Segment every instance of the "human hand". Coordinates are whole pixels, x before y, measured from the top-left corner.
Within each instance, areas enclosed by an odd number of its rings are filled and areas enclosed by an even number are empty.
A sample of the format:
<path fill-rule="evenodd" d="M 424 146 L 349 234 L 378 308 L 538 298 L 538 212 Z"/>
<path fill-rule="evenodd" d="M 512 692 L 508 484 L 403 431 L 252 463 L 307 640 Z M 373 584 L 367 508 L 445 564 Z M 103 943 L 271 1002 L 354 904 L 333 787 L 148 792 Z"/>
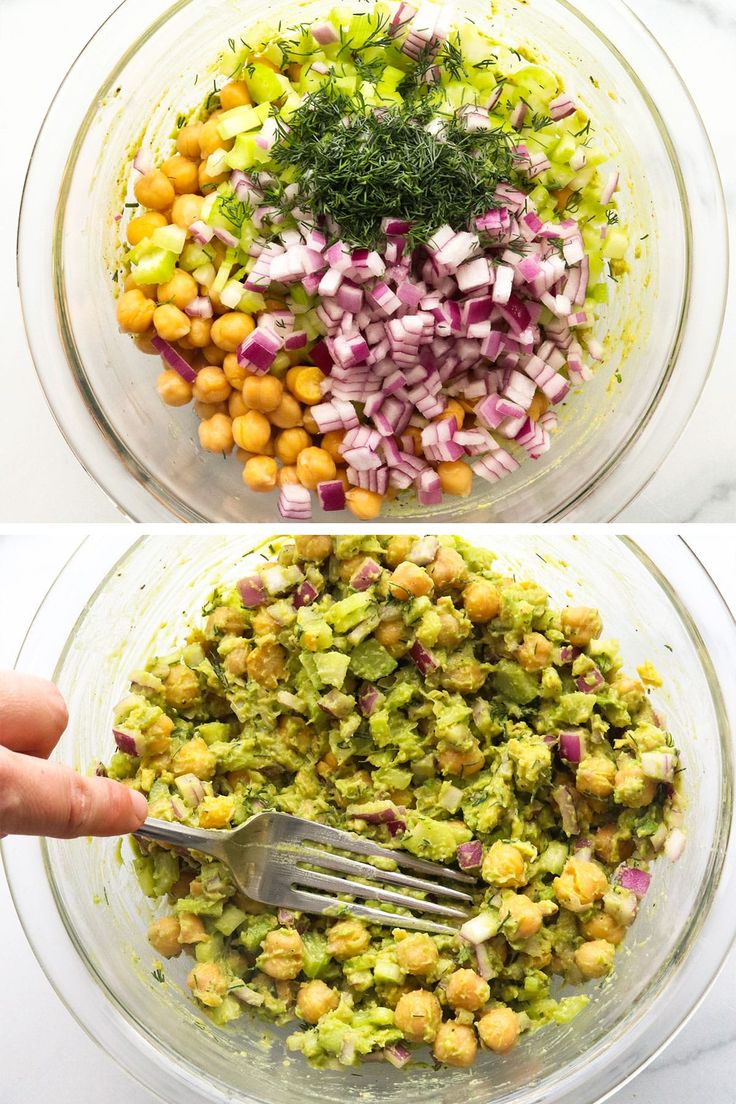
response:
<path fill-rule="evenodd" d="M 53 684 L 31 675 L 0 671 L 0 836 L 11 833 L 67 838 L 90 835 L 121 835 L 135 831 L 147 816 L 147 802 L 143 795 L 115 781 L 97 777 L 83 777 L 70 768 L 46 761 L 67 725 L 68 713 L 62 696 Z"/>

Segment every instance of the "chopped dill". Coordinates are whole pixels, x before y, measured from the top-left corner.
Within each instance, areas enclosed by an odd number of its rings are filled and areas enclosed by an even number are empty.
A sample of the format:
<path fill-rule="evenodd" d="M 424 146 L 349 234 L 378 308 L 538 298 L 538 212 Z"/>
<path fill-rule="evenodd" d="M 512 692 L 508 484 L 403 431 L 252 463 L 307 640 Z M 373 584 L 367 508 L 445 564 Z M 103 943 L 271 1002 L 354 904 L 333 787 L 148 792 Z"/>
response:
<path fill-rule="evenodd" d="M 233 193 L 229 195 L 221 195 L 218 202 L 218 209 L 231 224 L 240 230 L 251 209 L 248 205 L 240 201 Z"/>
<path fill-rule="evenodd" d="M 165 977 L 163 970 L 159 968 L 157 968 L 152 971 L 152 975 L 158 983 L 164 983 Z"/>
<path fill-rule="evenodd" d="M 574 133 L 572 137 L 578 138 L 582 137 L 586 137 L 589 135 L 591 127 L 591 120 L 588 120 L 584 127 L 582 127 L 579 131 Z"/>
<path fill-rule="evenodd" d="M 611 226 L 615 225 L 619 223 L 619 215 L 615 208 L 608 208 L 606 211 L 606 217 L 608 225 Z"/>
<path fill-rule="evenodd" d="M 176 121 L 176 125 L 177 129 L 181 129 L 186 123 L 186 115 L 182 114 L 178 114 Z"/>
<path fill-rule="evenodd" d="M 549 126 L 554 122 L 550 116 L 537 114 L 536 113 L 532 116 L 531 125 L 536 132 Z"/>

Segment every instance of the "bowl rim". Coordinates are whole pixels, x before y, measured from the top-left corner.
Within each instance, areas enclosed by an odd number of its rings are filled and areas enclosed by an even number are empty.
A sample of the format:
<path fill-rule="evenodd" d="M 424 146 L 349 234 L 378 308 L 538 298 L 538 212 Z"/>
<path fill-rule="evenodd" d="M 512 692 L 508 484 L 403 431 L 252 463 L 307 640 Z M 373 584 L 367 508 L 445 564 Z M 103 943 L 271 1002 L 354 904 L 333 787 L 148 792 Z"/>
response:
<path fill-rule="evenodd" d="M 717 667 L 733 669 L 736 659 L 736 612 L 731 610 L 705 567 L 682 536 L 660 533 L 629 537 L 609 533 L 602 539 L 619 542 L 635 556 L 667 598 L 691 638 L 709 678 L 724 762 L 723 791 L 719 820 L 704 880 L 706 889 L 682 937 L 650 985 L 658 985 L 647 1006 L 608 1047 L 599 1042 L 590 1061 L 580 1060 L 572 1074 L 548 1088 L 547 1104 L 599 1104 L 625 1085 L 669 1044 L 699 1006 L 718 975 L 736 937 L 736 915 L 731 905 L 736 888 L 736 839 L 733 821 L 736 748 L 736 687 L 719 679 L 710 653 L 717 649 Z M 27 837 L 9 837 L 0 843 L 11 896 L 26 936 L 50 984 L 77 1022 L 124 1070 L 163 1100 L 194 1104 L 205 1099 L 214 1102 L 237 1099 L 211 1083 L 206 1097 L 195 1070 L 170 1048 L 137 1027 L 136 1022 L 95 971 L 62 911 L 51 873 L 45 841 Z M 39 605 L 20 648 L 17 664 L 23 664 L 52 602 L 61 599 L 68 608 L 70 599 L 61 596 L 68 575 L 86 584 L 91 564 L 99 581 L 80 613 L 74 596 L 74 612 L 67 608 L 63 631 L 67 637 L 54 669 L 59 672 L 75 631 L 111 578 L 145 541 L 159 538 L 121 534 L 86 538 L 65 564 Z M 713 600 L 698 622 L 692 609 L 694 585 Z M 691 589 L 687 601 L 671 579 L 686 580 Z M 545 539 L 564 542 L 571 534 L 545 534 Z M 107 541 L 104 567 L 99 564 L 101 541 Z M 680 1000 L 666 999 L 675 985 Z M 665 967 L 671 972 L 666 984 L 660 978 Z M 262 1098 L 238 1096 L 242 1104 Z"/>
<path fill-rule="evenodd" d="M 710 375 L 720 341 L 728 295 L 729 251 L 725 199 L 717 162 L 698 109 L 677 69 L 640 18 L 621 0 L 609 0 L 602 11 L 595 0 L 554 0 L 593 32 L 634 83 L 662 137 L 679 192 L 685 240 L 685 279 L 678 323 L 661 376 L 638 423 L 632 427 L 625 440 L 582 486 L 557 506 L 530 520 L 611 520 L 644 490 L 685 429 Z M 159 12 L 118 59 L 92 100 L 76 130 L 69 155 L 60 156 L 58 136 L 66 95 L 86 103 L 86 93 L 75 98 L 75 81 L 84 89 L 85 67 L 95 68 L 91 52 L 116 34 L 116 26 L 144 0 L 123 0 L 94 33 L 68 70 L 52 100 L 33 148 L 22 193 L 17 238 L 17 274 L 23 319 L 31 355 L 51 413 L 73 454 L 113 503 L 132 520 L 208 521 L 173 490 L 152 477 L 97 401 L 78 353 L 66 315 L 61 257 L 64 205 L 79 144 L 95 111 L 95 102 L 108 92 L 136 48 L 193 0 L 179 0 L 169 7 L 166 0 L 144 1 Z M 653 96 L 610 37 L 607 27 L 626 19 L 669 81 L 669 87 Z M 59 200 L 54 206 L 48 204 L 49 165 L 60 167 Z M 677 131 L 665 123 L 661 100 L 677 100 Z M 39 246 L 50 264 L 50 280 L 39 283 L 36 265 Z M 452 506 L 431 513 L 436 521 L 453 521 Z M 712 191 L 706 203 L 696 185 L 707 179 Z M 492 519 L 493 501 L 475 508 Z M 708 328 L 705 337 L 692 331 L 695 326 Z M 689 157 L 677 157 L 678 149 L 689 152 Z M 37 324 L 41 312 L 43 334 Z"/>

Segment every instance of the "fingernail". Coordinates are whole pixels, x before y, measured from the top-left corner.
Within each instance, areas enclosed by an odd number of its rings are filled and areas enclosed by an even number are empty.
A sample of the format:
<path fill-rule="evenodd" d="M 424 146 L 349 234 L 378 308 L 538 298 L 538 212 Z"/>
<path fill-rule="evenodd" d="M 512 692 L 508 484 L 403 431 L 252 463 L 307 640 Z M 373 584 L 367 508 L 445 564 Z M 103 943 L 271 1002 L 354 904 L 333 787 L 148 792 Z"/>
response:
<path fill-rule="evenodd" d="M 130 790 L 130 795 L 131 803 L 135 815 L 142 824 L 148 814 L 148 804 L 146 799 L 143 794 L 139 793 L 138 791 Z"/>

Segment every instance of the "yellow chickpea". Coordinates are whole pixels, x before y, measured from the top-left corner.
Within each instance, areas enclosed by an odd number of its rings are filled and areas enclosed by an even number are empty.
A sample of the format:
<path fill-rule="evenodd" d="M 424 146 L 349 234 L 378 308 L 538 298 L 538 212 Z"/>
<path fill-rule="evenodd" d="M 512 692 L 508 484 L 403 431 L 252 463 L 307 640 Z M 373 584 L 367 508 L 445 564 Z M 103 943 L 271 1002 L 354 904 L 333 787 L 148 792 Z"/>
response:
<path fill-rule="evenodd" d="M 230 394 L 231 388 L 222 369 L 214 366 L 208 366 L 201 369 L 198 373 L 193 388 L 194 397 L 199 401 L 207 403 L 225 402 Z"/>
<path fill-rule="evenodd" d="M 201 155 L 199 138 L 203 123 L 197 122 L 182 127 L 178 132 L 176 142 L 177 151 L 183 156 L 196 161 Z"/>
<path fill-rule="evenodd" d="M 301 560 L 321 563 L 331 555 L 334 547 L 333 538 L 326 536 L 309 534 L 295 537 L 295 549 L 297 557 Z"/>
<path fill-rule="evenodd" d="M 345 920 L 333 925 L 328 932 L 328 953 L 339 961 L 344 961 L 363 953 L 367 950 L 370 944 L 370 935 L 363 923 L 357 920 Z"/>
<path fill-rule="evenodd" d="M 473 479 L 473 470 L 461 460 L 455 461 L 442 461 L 437 466 L 437 471 L 443 491 L 448 494 L 462 497 L 466 497 L 471 491 Z"/>
<path fill-rule="evenodd" d="M 271 375 L 260 376 L 252 375 L 243 382 L 243 400 L 252 409 L 265 413 L 271 413 L 279 407 L 283 394 L 283 386 L 280 380 Z"/>
<path fill-rule="evenodd" d="M 190 194 L 196 190 L 198 183 L 198 163 L 179 154 L 175 154 L 161 164 L 161 170 L 171 183 L 177 195 Z"/>
<path fill-rule="evenodd" d="M 173 369 L 166 369 L 159 374 L 157 381 L 157 390 L 160 397 L 166 405 L 175 406 L 184 406 L 192 400 L 192 385 L 186 381 Z"/>
<path fill-rule="evenodd" d="M 584 757 L 577 767 L 575 784 L 580 793 L 596 798 L 607 798 L 613 793 L 616 771 L 614 763 L 604 755 L 593 755 Z"/>
<path fill-rule="evenodd" d="M 278 472 L 277 481 L 279 487 L 289 484 L 298 484 L 299 480 L 297 470 L 295 466 L 287 465 L 281 467 Z"/>
<path fill-rule="evenodd" d="M 503 1006 L 498 1006 L 485 1014 L 477 1023 L 477 1030 L 483 1045 L 495 1053 L 504 1054 L 510 1051 L 517 1043 L 520 1032 L 520 1023 L 518 1015 L 510 1008 Z"/>
<path fill-rule="evenodd" d="M 181 228 L 187 230 L 196 221 L 200 219 L 202 206 L 205 198 L 201 195 L 185 193 L 177 196 L 172 206 L 172 222 Z"/>
<path fill-rule="evenodd" d="M 398 567 L 400 563 L 407 559 L 412 547 L 416 542 L 416 538 L 410 535 L 397 535 L 390 538 L 386 547 L 385 559 L 388 566 L 392 568 Z"/>
<path fill-rule="evenodd" d="M 312 437 L 319 435 L 320 431 L 314 419 L 309 407 L 307 406 L 302 413 L 302 423 L 305 429 L 309 432 Z"/>
<path fill-rule="evenodd" d="M 137 200 L 144 207 L 157 211 L 163 211 L 171 208 L 175 197 L 175 191 L 171 182 L 165 174 L 159 169 L 155 169 L 138 177 L 134 187 L 134 192 Z"/>
<path fill-rule="evenodd" d="M 133 274 L 129 273 L 125 278 L 123 287 L 125 291 L 136 290 L 140 290 L 145 297 L 156 301 L 156 285 L 138 285 Z"/>
<path fill-rule="evenodd" d="M 362 520 L 372 520 L 380 516 L 384 497 L 377 493 L 362 488 L 352 487 L 346 491 L 346 505 L 353 515 Z M 307 423 L 305 416 L 305 428 Z"/>
<path fill-rule="evenodd" d="M 199 137 L 200 156 L 206 160 L 215 150 L 225 148 L 230 148 L 232 144 L 232 140 L 225 140 L 221 139 L 218 131 L 218 119 L 212 117 L 200 126 Z"/>
<path fill-rule="evenodd" d="M 435 423 L 455 417 L 457 424 L 457 428 L 461 429 L 463 425 L 466 413 L 464 409 L 456 399 L 449 399 L 443 412 L 434 419 Z"/>
<path fill-rule="evenodd" d="M 252 101 L 246 83 L 240 80 L 235 80 L 229 82 L 220 89 L 219 96 L 221 108 L 224 110 L 229 110 L 236 107 L 250 104 Z"/>
<path fill-rule="evenodd" d="M 193 277 L 188 273 L 180 269 L 176 269 L 171 279 L 165 283 L 158 285 L 157 296 L 159 303 L 164 304 L 171 303 L 181 311 L 198 296 L 198 287 Z"/>
<path fill-rule="evenodd" d="M 236 353 L 227 353 L 222 363 L 222 367 L 225 374 L 232 387 L 242 393 L 242 391 L 245 381 L 254 375 L 245 368 L 238 364 Z M 251 409 L 251 405 L 244 402 L 244 407 L 243 414 L 247 409 Z"/>
<path fill-rule="evenodd" d="M 197 416 L 201 420 L 207 420 L 218 414 L 228 414 L 226 402 L 207 403 L 198 400 L 194 402 L 194 410 Z"/>
<path fill-rule="evenodd" d="M 420 977 L 426 977 L 434 971 L 439 958 L 437 947 L 428 934 L 412 934 L 397 944 L 397 958 L 399 965 L 404 972 Z"/>
<path fill-rule="evenodd" d="M 583 648 L 587 646 L 591 640 L 600 636 L 602 631 L 602 620 L 597 610 L 589 607 L 566 607 L 562 612 L 561 618 L 562 628 L 567 640 L 574 646 Z"/>
<path fill-rule="evenodd" d="M 300 453 L 309 448 L 312 440 L 303 428 L 284 429 L 275 439 L 274 446 L 276 455 L 281 462 L 287 465 L 296 465 Z M 299 473 L 299 468 L 297 464 L 297 473 Z"/>
<path fill-rule="evenodd" d="M 259 966 L 268 976 L 281 980 L 288 980 L 297 977 L 302 968 L 304 950 L 301 937 L 295 929 L 283 928 L 271 931 L 267 934 L 263 943 L 263 952 L 258 961 Z"/>
<path fill-rule="evenodd" d="M 434 994 L 420 989 L 403 994 L 397 1002 L 394 1012 L 394 1023 L 408 1041 L 418 1043 L 429 1043 L 435 1040 L 442 1021 L 442 1012 L 439 1002 Z"/>
<path fill-rule="evenodd" d="M 479 772 L 485 766 L 485 758 L 477 742 L 473 739 L 469 747 L 461 749 L 457 747 L 447 747 L 438 754 L 437 759 L 438 766 L 442 774 L 457 775 L 464 778 L 469 777 Z"/>
<path fill-rule="evenodd" d="M 339 1002 L 339 995 L 335 989 L 327 985 L 322 980 L 316 979 L 301 985 L 297 994 L 296 1007 L 297 1014 L 309 1024 L 316 1024 L 323 1015 L 337 1007 Z"/>
<path fill-rule="evenodd" d="M 392 573 L 389 584 L 389 590 L 392 597 L 399 601 L 407 601 L 412 598 L 431 594 L 434 586 L 432 580 L 425 569 L 409 561 L 403 561 Z"/>
<path fill-rule="evenodd" d="M 266 417 L 258 411 L 249 411 L 245 414 L 235 418 L 233 424 L 233 433 L 236 444 L 247 451 L 255 453 L 263 453 L 265 447 L 269 442 L 271 434 L 271 426 Z"/>
<path fill-rule="evenodd" d="M 281 429 L 287 429 L 296 427 L 302 425 L 302 410 L 300 405 L 294 397 L 290 394 L 282 391 L 282 396 L 279 404 L 277 408 L 269 413 L 269 419 L 274 426 Z"/>
<path fill-rule="evenodd" d="M 229 311 L 221 316 L 212 324 L 212 340 L 214 344 L 228 353 L 234 353 L 241 343 L 255 328 L 255 324 L 251 316 L 239 311 Z"/>
<path fill-rule="evenodd" d="M 523 642 L 517 650 L 515 658 L 520 665 L 527 671 L 539 671 L 550 664 L 552 652 L 552 644 L 545 636 L 535 631 L 524 635 Z"/>
<path fill-rule="evenodd" d="M 232 450 L 234 442 L 232 431 L 232 422 L 228 415 L 221 413 L 216 413 L 210 418 L 201 421 L 198 428 L 198 434 L 201 447 L 207 451 L 228 453 Z"/>
<path fill-rule="evenodd" d="M 199 698 L 199 683 L 196 673 L 183 664 L 177 664 L 171 667 L 165 680 L 165 695 L 167 703 L 178 710 L 190 708 Z"/>
<path fill-rule="evenodd" d="M 228 980 L 217 963 L 213 961 L 199 963 L 194 967 L 187 978 L 187 984 L 197 999 L 207 1007 L 217 1007 L 221 1005 L 228 988 Z"/>
<path fill-rule="evenodd" d="M 243 401 L 241 392 L 234 389 L 228 399 L 228 412 L 233 420 L 237 417 L 241 417 L 248 412 L 248 408 Z"/>
<path fill-rule="evenodd" d="M 466 1068 L 472 1065 L 475 1060 L 477 1052 L 477 1042 L 475 1032 L 471 1026 L 453 1021 L 447 1021 L 440 1026 L 435 1039 L 432 1053 L 436 1060 L 446 1065 L 459 1068 Z"/>
<path fill-rule="evenodd" d="M 271 491 L 278 483 L 278 468 L 275 460 L 269 456 L 257 455 L 249 458 L 245 464 L 243 471 L 243 482 L 252 490 L 262 492 Z"/>
<path fill-rule="evenodd" d="M 301 484 L 311 490 L 315 490 L 319 482 L 333 480 L 336 474 L 336 466 L 331 456 L 324 449 L 314 446 L 303 448 L 299 453 L 296 459 L 297 473 Z M 290 434 L 303 433 L 307 436 L 303 430 L 294 429 L 283 431 Z"/>
<path fill-rule="evenodd" d="M 319 368 L 310 366 L 297 366 L 287 372 L 287 386 L 299 401 L 309 405 L 314 405 L 321 402 L 323 398 L 321 385 L 325 378 Z"/>
<path fill-rule="evenodd" d="M 374 632 L 375 638 L 395 659 L 406 653 L 407 647 L 405 640 L 406 627 L 402 619 L 392 618 L 380 622 Z"/>
<path fill-rule="evenodd" d="M 169 342 L 176 341 L 188 334 L 190 329 L 190 320 L 181 310 L 172 303 L 164 303 L 155 308 L 153 315 L 153 323 L 157 333 L 160 337 Z"/>
<path fill-rule="evenodd" d="M 495 841 L 484 857 L 482 868 L 482 876 L 485 881 L 500 888 L 519 888 L 526 883 L 525 863 L 523 856 L 516 846 L 499 841 Z"/>
<path fill-rule="evenodd" d="M 182 946 L 179 940 L 180 930 L 179 920 L 175 917 L 169 916 L 154 920 L 149 925 L 147 935 L 149 941 L 156 951 L 164 957 L 176 957 L 182 951 Z"/>
<path fill-rule="evenodd" d="M 543 920 L 543 914 L 539 904 L 522 894 L 510 894 L 504 901 L 501 914 L 504 918 L 504 926 L 512 939 L 523 941 L 532 937 L 540 930 Z"/>
<path fill-rule="evenodd" d="M 227 828 L 235 810 L 235 799 L 229 795 L 221 795 L 219 796 L 206 796 L 196 809 L 200 828 Z M 226 662 L 230 660 L 235 653 L 229 653 Z"/>
<path fill-rule="evenodd" d="M 475 623 L 485 623 L 496 617 L 500 610 L 500 596 L 495 586 L 489 581 L 482 579 L 475 579 L 466 586 L 462 595 L 464 608 L 470 620 Z"/>
<path fill-rule="evenodd" d="M 467 577 L 467 566 L 464 559 L 455 549 L 447 547 L 440 547 L 434 559 L 427 567 L 427 571 L 438 593 L 446 593 L 451 590 L 462 586 Z"/>
<path fill-rule="evenodd" d="M 563 908 L 576 913 L 584 911 L 603 896 L 608 888 L 608 882 L 604 871 L 596 864 L 590 861 L 573 857 L 568 860 L 561 874 L 554 879 L 553 886 L 558 901 Z"/>
<path fill-rule="evenodd" d="M 203 353 L 204 358 L 209 365 L 218 366 L 223 365 L 226 355 L 225 351 L 212 343 L 204 348 Z"/>
<path fill-rule="evenodd" d="M 268 688 L 274 689 L 279 681 L 285 677 L 286 671 L 286 652 L 282 646 L 270 640 L 267 640 L 260 644 L 249 654 L 247 667 L 248 677 Z"/>
<path fill-rule="evenodd" d="M 529 418 L 534 421 L 538 421 L 540 417 L 544 414 L 549 407 L 549 401 L 541 391 L 537 390 L 534 395 L 527 413 Z"/>
<path fill-rule="evenodd" d="M 134 289 L 126 292 L 118 299 L 116 310 L 117 321 L 121 330 L 128 333 L 143 334 L 149 329 L 154 318 L 156 308 L 154 303 L 144 295 L 140 289 Z"/>
<path fill-rule="evenodd" d="M 180 928 L 179 941 L 181 945 L 194 944 L 207 941 L 208 936 L 201 917 L 191 913 L 183 912 L 178 919 Z M 184 879 L 181 888 L 180 897 L 189 894 L 192 879 L 190 874 L 188 880 Z M 173 887 L 172 892 L 177 893 L 178 883 Z"/>
<path fill-rule="evenodd" d="M 490 988 L 487 982 L 477 973 L 470 969 L 461 969 L 453 972 L 450 976 L 447 988 L 447 999 L 450 1006 L 454 1009 L 462 1009 L 470 1011 L 477 1011 L 490 999 Z"/>
<path fill-rule="evenodd" d="M 343 440 L 345 433 L 344 429 L 343 430 L 331 431 L 323 435 L 320 447 L 324 449 L 333 459 L 337 463 L 342 463 L 342 456 L 340 450 L 340 446 Z"/>
<path fill-rule="evenodd" d="M 604 940 L 616 946 L 622 942 L 626 933 L 625 928 L 617 923 L 613 917 L 604 912 L 600 912 L 595 914 L 581 926 L 581 930 L 586 939 L 593 941 Z"/>
<path fill-rule="evenodd" d="M 173 758 L 171 765 L 172 772 L 178 776 L 189 774 L 193 774 L 201 780 L 209 780 L 213 777 L 216 767 L 216 757 L 201 737 L 196 737 L 181 746 Z"/>
<path fill-rule="evenodd" d="M 193 348 L 203 349 L 208 345 L 210 338 L 211 324 L 211 320 L 202 318 L 190 318 L 190 331 L 188 336 L 188 340 Z"/>
<path fill-rule="evenodd" d="M 168 224 L 164 215 L 157 211 L 147 211 L 147 212 L 130 220 L 127 229 L 127 240 L 133 247 L 141 241 L 152 236 L 155 230 Z"/>
<path fill-rule="evenodd" d="M 615 948 L 614 944 L 604 939 L 596 939 L 579 946 L 574 953 L 575 962 L 585 978 L 600 978 L 609 974 L 614 965 Z"/>

